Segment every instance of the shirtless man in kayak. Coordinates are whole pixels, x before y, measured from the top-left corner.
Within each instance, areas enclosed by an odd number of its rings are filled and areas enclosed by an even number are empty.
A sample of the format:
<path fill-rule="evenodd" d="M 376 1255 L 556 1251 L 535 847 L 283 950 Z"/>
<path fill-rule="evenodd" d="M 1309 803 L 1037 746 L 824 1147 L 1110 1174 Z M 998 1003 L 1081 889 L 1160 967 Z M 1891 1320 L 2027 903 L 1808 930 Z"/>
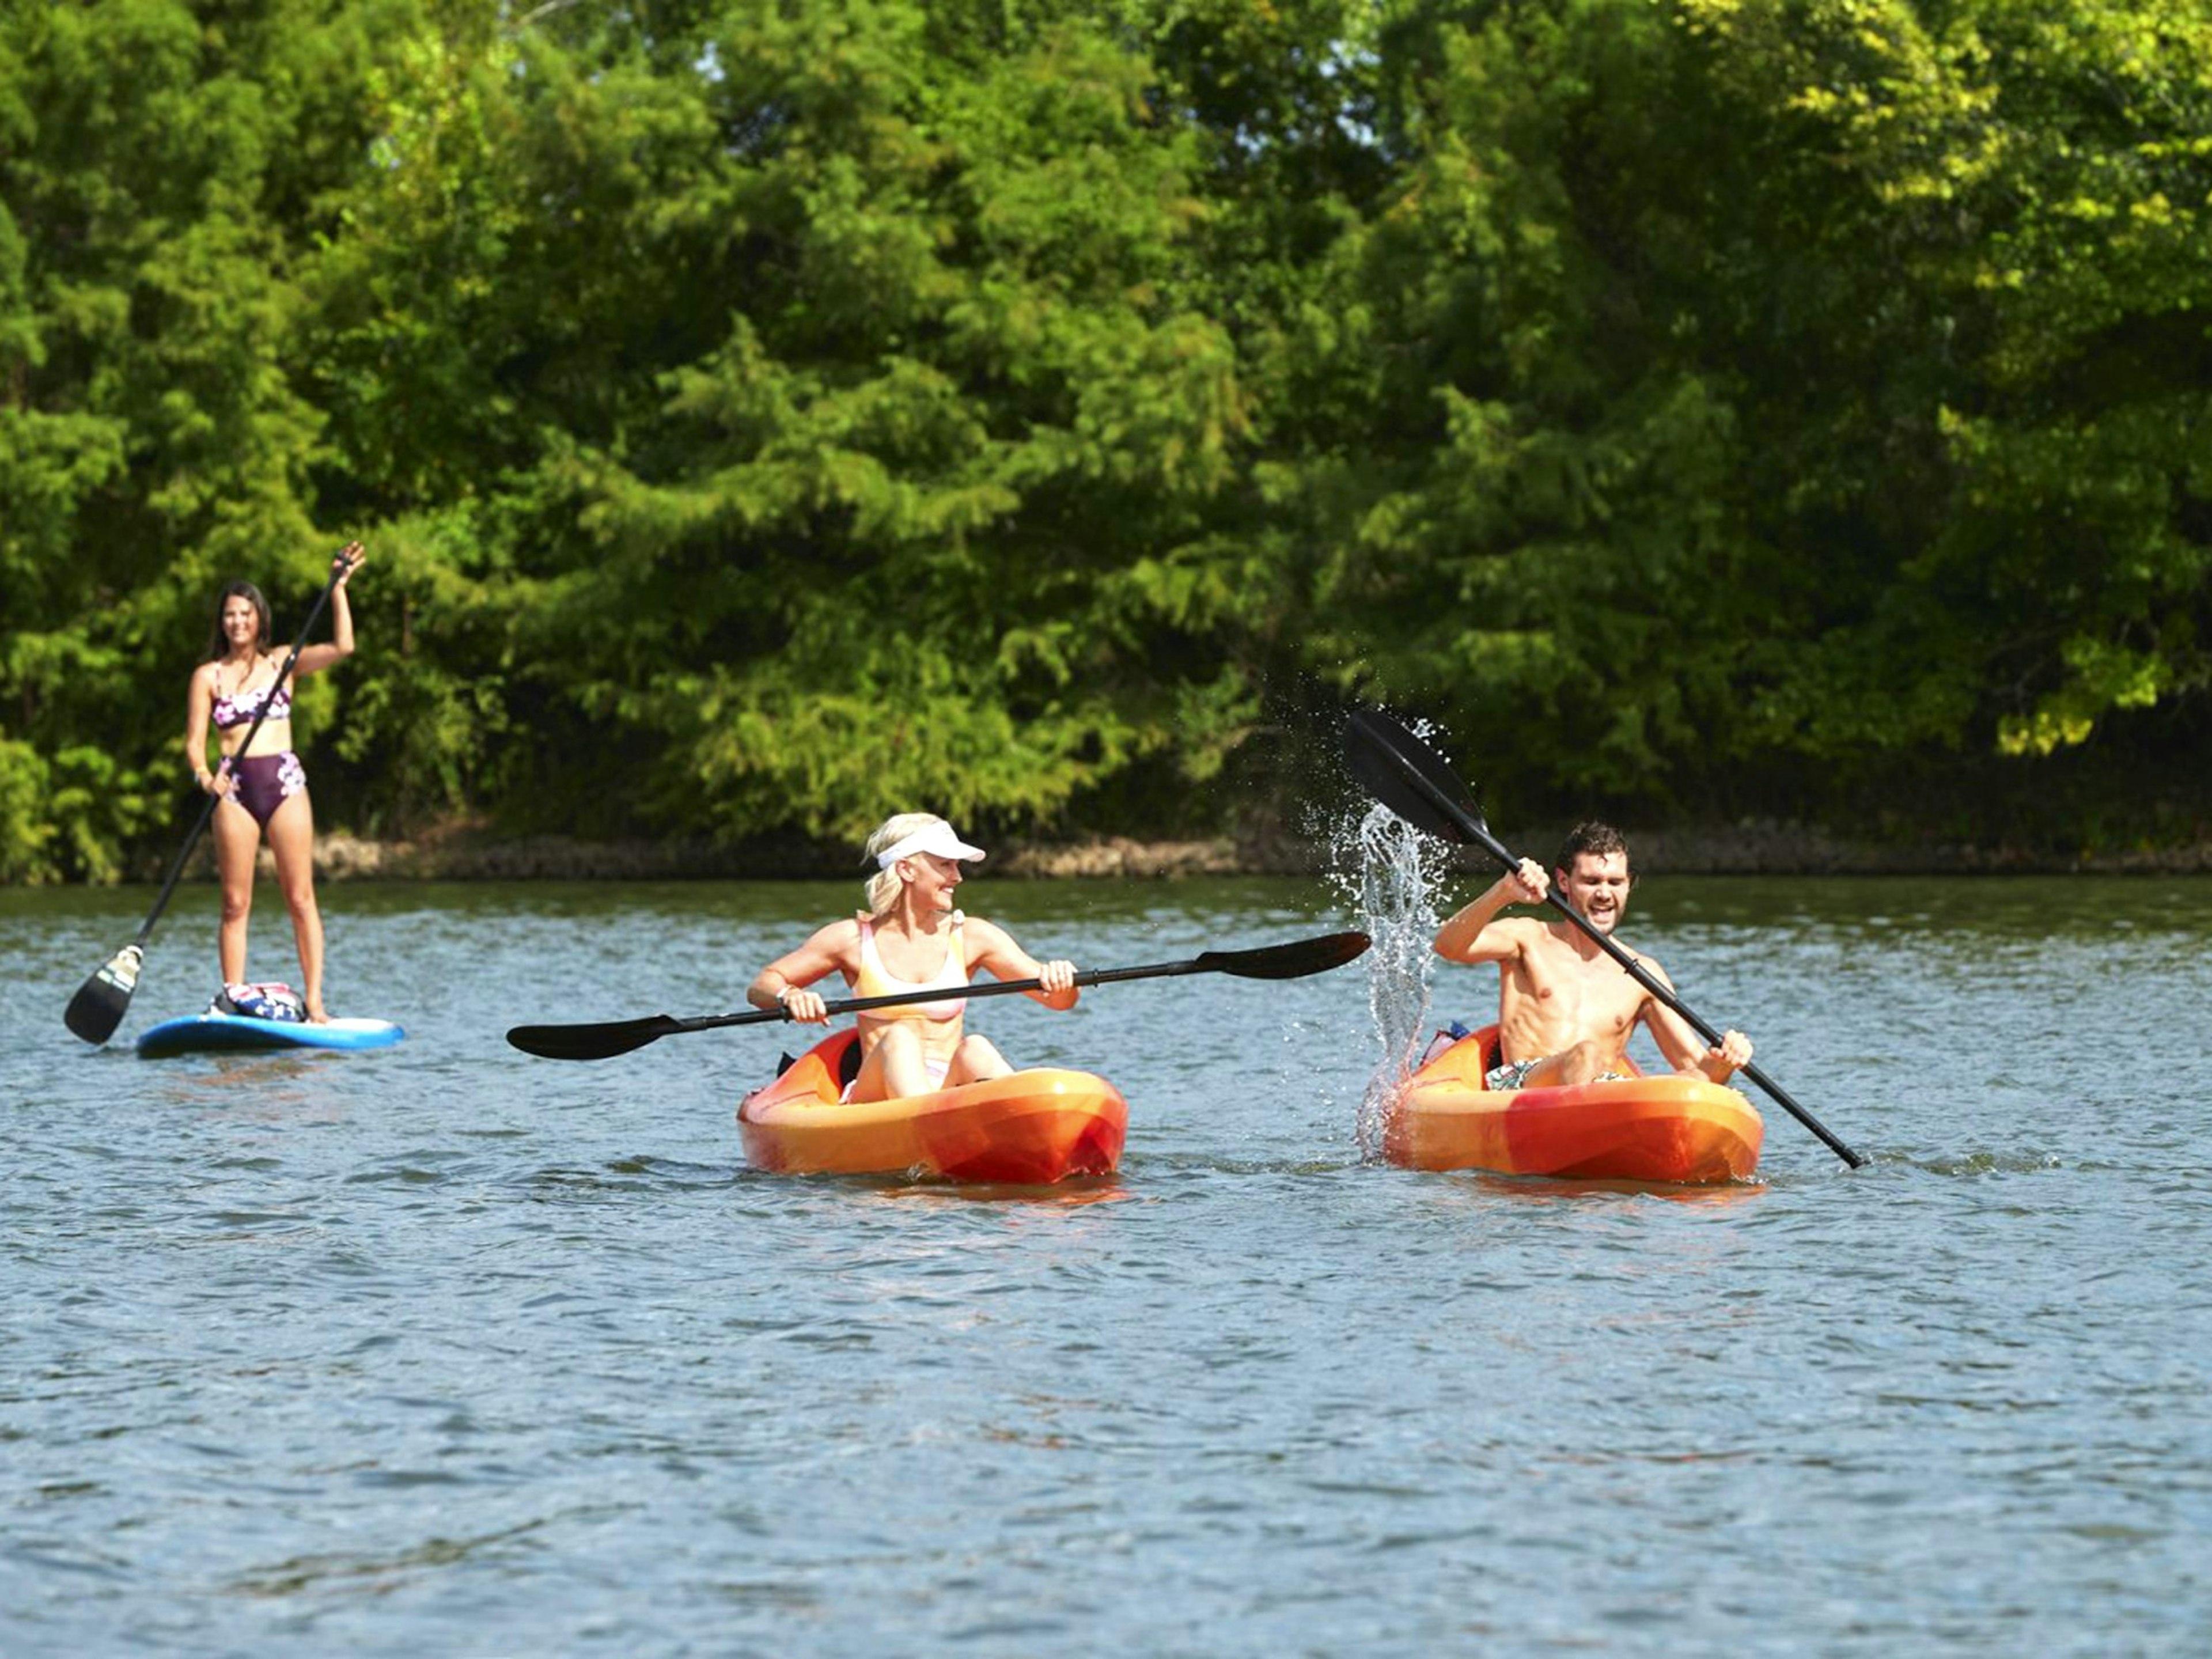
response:
<path fill-rule="evenodd" d="M 1645 1024 L 1669 1066 L 1679 1074 L 1723 1084 L 1753 1057 L 1753 1043 L 1741 1033 L 1730 1030 L 1718 1047 L 1705 1047 L 1690 1024 L 1649 994 L 1594 941 L 1566 921 L 1498 916 L 1510 905 L 1542 903 L 1551 881 L 1537 861 L 1526 860 L 1443 923 L 1434 938 L 1435 952 L 1450 961 L 1500 965 L 1500 1064 L 1486 1074 L 1487 1087 L 1499 1091 L 1570 1085 L 1627 1076 L 1626 1044 L 1638 1022 Z M 1557 873 L 1562 896 L 1602 934 L 1612 936 L 1625 912 L 1633 882 L 1626 845 L 1617 830 L 1588 822 L 1571 833 L 1560 854 Z M 1638 955 L 1641 967 L 1671 992 L 1672 983 L 1655 959 Z"/>

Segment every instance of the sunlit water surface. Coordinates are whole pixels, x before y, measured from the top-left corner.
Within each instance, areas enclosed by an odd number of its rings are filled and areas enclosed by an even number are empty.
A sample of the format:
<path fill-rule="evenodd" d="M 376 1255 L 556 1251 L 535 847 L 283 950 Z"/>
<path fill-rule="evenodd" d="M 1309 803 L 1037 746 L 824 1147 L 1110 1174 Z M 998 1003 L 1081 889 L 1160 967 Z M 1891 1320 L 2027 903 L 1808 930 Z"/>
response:
<path fill-rule="evenodd" d="M 191 889 L 165 919 L 123 1031 L 94 1051 L 60 1022 L 76 986 L 137 929 L 149 893 L 0 893 L 0 1118 L 11 1176 L 0 1200 L 0 1644 L 7 1652 L 1413 1654 L 1441 1651 L 2200 1653 L 2212 1638 L 2211 1182 L 2207 1177 L 2212 883 L 1656 879 L 1623 935 L 1658 955 L 1699 1012 L 1753 1033 L 1764 1068 L 1871 1163 L 1856 1174 L 1771 1106 L 1760 1184 L 1697 1194 L 1397 1171 L 1362 1154 L 1393 1060 L 1443 1020 L 1494 1008 L 1493 974 L 1432 966 L 1419 947 L 1437 915 L 1474 892 L 1367 826 L 1339 881 L 969 884 L 968 908 L 1087 968 L 1152 963 L 1368 925 L 1376 950 L 1336 973 L 1274 985 L 1205 975 L 1097 988 L 1067 1016 L 1015 999 L 975 1004 L 969 1018 L 1019 1060 L 1103 1071 L 1133 1104 L 1121 1176 L 1045 1194 L 756 1175 L 741 1164 L 731 1112 L 795 1039 L 773 1026 L 687 1035 L 599 1064 L 532 1060 L 501 1041 L 510 1024 L 733 1010 L 757 966 L 853 901 L 858 885 L 345 885 L 325 889 L 335 1010 L 399 1018 L 410 1040 L 375 1055 L 138 1060 L 130 1039 L 213 988 L 213 897 Z M 285 977 L 289 939 L 266 891 L 253 969 Z"/>

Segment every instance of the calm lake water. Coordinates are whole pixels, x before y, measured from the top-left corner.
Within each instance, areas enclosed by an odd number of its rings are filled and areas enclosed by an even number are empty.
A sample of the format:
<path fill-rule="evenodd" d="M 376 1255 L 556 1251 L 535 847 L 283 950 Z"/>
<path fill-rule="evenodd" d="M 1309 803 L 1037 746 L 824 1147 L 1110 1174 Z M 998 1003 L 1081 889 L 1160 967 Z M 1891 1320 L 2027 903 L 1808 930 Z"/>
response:
<path fill-rule="evenodd" d="M 96 1051 L 64 1030 L 68 997 L 138 927 L 151 892 L 0 893 L 0 1123 L 12 1176 L 0 1205 L 0 1650 L 21 1654 L 1425 1654 L 1440 1652 L 2201 1654 L 2212 1641 L 2212 1178 L 2207 1178 L 2212 882 L 1656 878 L 1623 936 L 1656 952 L 1698 1012 L 1753 1033 L 1764 1068 L 1871 1164 L 1854 1173 L 1772 1105 L 1759 1184 L 1692 1195 L 1395 1170 L 1363 1157 L 1360 1125 L 1389 1047 L 1495 1006 L 1493 974 L 1426 964 L 1405 940 L 1477 882 L 1394 870 L 1359 881 L 969 884 L 968 908 L 1087 968 L 1157 963 L 1372 923 L 1385 937 L 1359 963 L 1286 985 L 1202 976 L 1096 988 L 1066 1016 L 1008 998 L 969 1012 L 1016 1059 L 1105 1072 L 1133 1104 L 1121 1176 L 1045 1194 L 756 1175 L 741 1164 L 732 1110 L 796 1040 L 774 1026 L 692 1034 L 593 1065 L 528 1059 L 501 1041 L 510 1024 L 732 1011 L 757 965 L 854 902 L 859 884 L 326 886 L 333 1011 L 400 1019 L 409 1042 L 374 1055 L 137 1060 L 130 1040 L 214 988 L 214 894 L 188 890 L 164 921 L 123 1030 Z M 253 971 L 290 977 L 289 929 L 264 885 Z"/>

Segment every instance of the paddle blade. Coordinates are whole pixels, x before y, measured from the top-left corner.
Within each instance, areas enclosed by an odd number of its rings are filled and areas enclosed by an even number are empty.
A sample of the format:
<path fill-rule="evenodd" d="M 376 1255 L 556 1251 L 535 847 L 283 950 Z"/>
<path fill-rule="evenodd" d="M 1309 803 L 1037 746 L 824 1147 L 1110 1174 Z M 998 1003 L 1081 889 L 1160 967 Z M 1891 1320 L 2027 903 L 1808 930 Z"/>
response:
<path fill-rule="evenodd" d="M 647 1045 L 665 1036 L 687 1029 L 684 1023 L 665 1014 L 633 1020 L 595 1024 L 527 1025 L 511 1028 L 505 1036 L 511 1045 L 525 1052 L 542 1057 L 562 1060 L 593 1060 L 616 1056 Z"/>
<path fill-rule="evenodd" d="M 70 1003 L 64 1016 L 67 1028 L 80 1039 L 94 1045 L 104 1044 L 119 1025 L 134 992 L 143 958 L 143 948 L 135 943 L 120 951 L 82 984 Z"/>
<path fill-rule="evenodd" d="M 1378 709 L 1358 709 L 1351 715 L 1346 729 L 1346 759 L 1352 774 L 1378 801 L 1417 828 L 1446 839 L 1464 842 L 1477 842 L 1488 833 L 1480 809 L 1469 791 L 1443 757 L 1401 723 Z"/>
<path fill-rule="evenodd" d="M 1365 933 L 1352 931 L 1291 942 L 1285 945 L 1248 951 L 1202 952 L 1194 962 L 1194 971 L 1219 972 L 1240 977 L 1276 981 L 1293 979 L 1325 971 L 1352 961 L 1365 951 L 1371 942 Z"/>

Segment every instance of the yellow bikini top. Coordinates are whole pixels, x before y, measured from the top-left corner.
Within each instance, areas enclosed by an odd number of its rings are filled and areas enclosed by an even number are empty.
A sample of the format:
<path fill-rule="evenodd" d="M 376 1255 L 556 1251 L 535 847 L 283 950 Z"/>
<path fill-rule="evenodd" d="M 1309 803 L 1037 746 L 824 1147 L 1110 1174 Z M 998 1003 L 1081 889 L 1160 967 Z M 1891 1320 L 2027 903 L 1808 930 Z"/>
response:
<path fill-rule="evenodd" d="M 933 977 L 921 983 L 901 980 L 888 972 L 877 949 L 872 920 L 865 916 L 859 918 L 860 970 L 851 988 L 857 999 L 966 987 L 969 982 L 963 932 L 965 915 L 957 910 L 952 914 L 944 964 Z M 928 1019 L 938 1023 L 958 1019 L 965 1010 L 965 997 L 870 1010 L 860 1017 L 868 1020 Z"/>

